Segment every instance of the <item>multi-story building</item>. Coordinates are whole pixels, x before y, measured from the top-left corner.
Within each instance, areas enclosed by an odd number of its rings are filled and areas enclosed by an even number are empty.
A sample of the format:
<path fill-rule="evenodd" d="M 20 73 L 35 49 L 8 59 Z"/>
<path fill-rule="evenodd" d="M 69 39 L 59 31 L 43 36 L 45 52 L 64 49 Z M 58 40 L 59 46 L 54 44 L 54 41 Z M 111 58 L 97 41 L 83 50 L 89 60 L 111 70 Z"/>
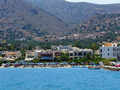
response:
<path fill-rule="evenodd" d="M 93 50 L 91 49 L 80 49 L 76 47 L 73 47 L 73 50 L 68 52 L 69 53 L 69 57 L 72 59 L 79 59 L 88 55 L 89 53 L 89 55 L 93 55 Z"/>
<path fill-rule="evenodd" d="M 106 59 L 111 58 L 116 58 L 116 59 L 120 57 L 120 47 L 117 46 L 117 43 L 105 43 L 101 46 L 103 47 L 100 47 L 100 54 L 102 58 L 108 58 Z"/>
<path fill-rule="evenodd" d="M 67 53 L 71 59 L 79 59 L 87 55 L 88 54 L 93 55 L 93 50 L 91 49 L 81 49 L 76 47 L 68 46 L 59 46 L 55 47 L 54 45 L 53 50 L 54 50 L 65 53 Z"/>

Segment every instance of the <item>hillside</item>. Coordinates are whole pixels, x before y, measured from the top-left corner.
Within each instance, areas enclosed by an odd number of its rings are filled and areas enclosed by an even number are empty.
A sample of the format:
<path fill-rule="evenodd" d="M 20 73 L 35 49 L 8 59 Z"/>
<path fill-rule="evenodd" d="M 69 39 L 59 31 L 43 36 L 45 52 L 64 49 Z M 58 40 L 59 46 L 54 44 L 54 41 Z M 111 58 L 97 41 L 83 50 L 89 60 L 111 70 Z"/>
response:
<path fill-rule="evenodd" d="M 96 36 L 101 36 L 101 32 L 109 33 L 110 32 L 115 33 L 119 33 L 120 25 L 120 21 L 119 17 L 120 15 L 120 11 L 119 10 L 120 6 L 119 4 L 109 5 L 99 5 L 88 3 L 73 3 L 67 2 L 63 0 L 0 0 L 0 40 L 16 40 L 33 39 L 39 41 L 50 41 L 68 39 L 72 39 L 77 38 L 73 36 L 78 36 L 77 39 L 94 38 L 96 38 Z"/>
<path fill-rule="evenodd" d="M 120 35 L 119 37 L 120 33 L 120 14 L 100 14 L 102 15 L 97 15 L 93 17 L 83 24 L 79 24 L 76 29 L 77 31 L 78 32 L 83 33 L 87 33 L 89 35 L 91 33 L 92 33 L 92 37 L 88 37 L 90 38 L 94 37 L 95 40 L 96 38 L 98 42 L 98 40 L 103 41 L 107 41 L 105 40 L 109 41 L 120 40 Z"/>
<path fill-rule="evenodd" d="M 67 29 L 66 25 L 59 19 L 43 10 L 38 8 L 35 6 L 29 3 L 24 0 L 0 0 L 0 37 L 1 41 L 3 39 L 13 40 L 11 39 L 20 39 L 32 37 L 38 37 L 45 34 L 49 33 L 56 33 L 58 34 L 64 31 L 64 33 Z"/>
<path fill-rule="evenodd" d="M 87 20 L 93 16 L 97 14 L 105 14 L 116 13 L 120 13 L 120 9 L 119 11 L 120 5 L 118 4 L 104 5 L 100 5 L 88 3 L 75 3 L 69 2 L 62 0 L 26 0 L 33 3 L 32 4 L 36 5 L 48 12 L 54 15 L 62 20 L 66 23 L 73 24 L 77 24 L 82 23 L 82 22 Z"/>
<path fill-rule="evenodd" d="M 119 32 L 120 30 L 120 14 L 99 14 L 101 15 L 97 15 L 93 17 L 83 24 L 81 24 L 79 25 L 79 29 L 84 32 L 104 32 L 102 31 L 107 32 L 116 32 L 114 31 Z"/>

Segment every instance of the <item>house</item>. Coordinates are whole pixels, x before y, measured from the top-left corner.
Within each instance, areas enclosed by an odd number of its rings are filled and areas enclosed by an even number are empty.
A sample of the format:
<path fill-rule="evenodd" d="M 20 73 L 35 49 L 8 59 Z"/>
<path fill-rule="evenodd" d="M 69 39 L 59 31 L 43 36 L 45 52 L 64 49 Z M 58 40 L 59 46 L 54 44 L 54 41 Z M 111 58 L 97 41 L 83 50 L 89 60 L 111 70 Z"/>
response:
<path fill-rule="evenodd" d="M 107 59 L 112 58 L 116 58 L 117 60 L 120 56 L 120 47 L 117 46 L 117 43 L 104 43 L 100 48 L 100 54 L 102 58 L 106 58 Z"/>
<path fill-rule="evenodd" d="M 20 51 L 5 51 L 4 54 L 4 60 L 9 60 L 13 61 L 21 57 L 21 55 L 22 55 Z"/>
<path fill-rule="evenodd" d="M 35 59 L 46 60 L 53 60 L 53 51 L 49 50 L 45 50 L 41 49 L 41 50 L 27 51 L 26 54 L 25 62 L 26 61 L 31 61 Z"/>
<path fill-rule="evenodd" d="M 35 52 L 33 51 L 28 51 L 26 52 L 25 61 L 31 61 L 35 59 Z"/>

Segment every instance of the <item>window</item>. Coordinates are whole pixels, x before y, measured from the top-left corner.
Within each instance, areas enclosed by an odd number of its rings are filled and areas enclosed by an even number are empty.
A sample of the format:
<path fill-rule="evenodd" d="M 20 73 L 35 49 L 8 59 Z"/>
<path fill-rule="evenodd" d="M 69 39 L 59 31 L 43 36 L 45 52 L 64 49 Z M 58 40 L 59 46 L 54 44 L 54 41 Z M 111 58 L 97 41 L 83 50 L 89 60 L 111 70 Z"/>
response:
<path fill-rule="evenodd" d="M 102 52 L 102 49 L 99 51 Z"/>
<path fill-rule="evenodd" d="M 85 57 L 87 55 L 85 51 L 84 54 Z"/>
<path fill-rule="evenodd" d="M 74 56 L 77 56 L 77 52 L 73 53 L 76 55 Z"/>
<path fill-rule="evenodd" d="M 82 56 L 82 54 L 83 53 L 79 52 L 79 56 Z"/>
<path fill-rule="evenodd" d="M 73 53 L 70 53 L 70 56 L 73 56 Z"/>

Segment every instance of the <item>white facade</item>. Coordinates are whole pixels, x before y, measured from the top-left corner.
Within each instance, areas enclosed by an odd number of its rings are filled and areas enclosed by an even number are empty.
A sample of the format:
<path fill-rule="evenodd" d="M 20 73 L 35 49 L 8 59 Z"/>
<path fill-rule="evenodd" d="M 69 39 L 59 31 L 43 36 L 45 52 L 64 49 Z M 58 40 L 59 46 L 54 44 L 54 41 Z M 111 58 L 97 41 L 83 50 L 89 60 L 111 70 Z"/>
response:
<path fill-rule="evenodd" d="M 35 59 L 35 52 L 33 51 L 28 51 L 26 52 L 25 61 L 31 61 Z"/>
<path fill-rule="evenodd" d="M 69 52 L 69 57 L 73 59 L 79 59 L 83 57 L 84 57 L 89 54 L 89 55 L 93 55 L 93 50 L 91 49 L 84 49 L 74 48 L 73 46 L 73 51 L 69 51 L 68 54 Z"/>
<path fill-rule="evenodd" d="M 105 46 L 104 44 L 101 48 L 100 46 L 100 54 L 102 58 L 108 58 L 106 59 L 111 58 L 118 58 L 120 55 L 120 47 L 117 47 L 117 44 L 113 43 L 113 44 Z"/>
<path fill-rule="evenodd" d="M 76 47 L 68 46 L 55 46 L 57 47 L 53 47 L 53 51 L 54 49 L 61 52 L 68 53 L 70 58 L 73 59 L 79 59 L 89 54 L 92 55 L 93 55 L 93 50 L 91 49 L 81 49 Z"/>

